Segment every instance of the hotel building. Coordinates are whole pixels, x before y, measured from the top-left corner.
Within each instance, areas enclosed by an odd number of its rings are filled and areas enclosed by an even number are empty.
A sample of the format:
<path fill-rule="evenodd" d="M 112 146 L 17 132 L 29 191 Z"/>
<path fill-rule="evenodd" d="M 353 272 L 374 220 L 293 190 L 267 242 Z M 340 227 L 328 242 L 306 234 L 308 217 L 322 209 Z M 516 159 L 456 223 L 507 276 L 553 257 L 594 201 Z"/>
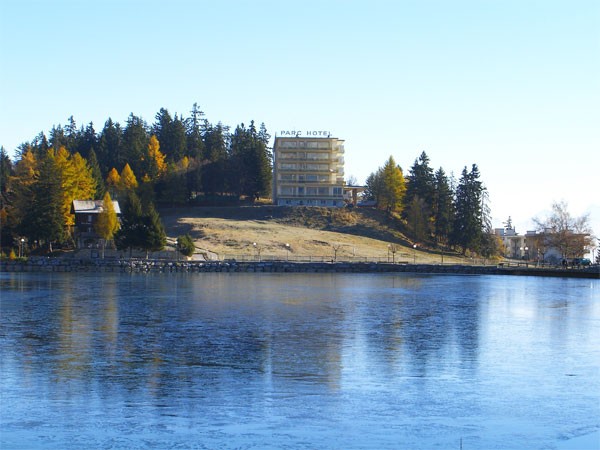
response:
<path fill-rule="evenodd" d="M 273 152 L 274 157 L 273 182 L 273 203 L 282 206 L 295 206 L 299 205 L 318 206 L 344 206 L 343 190 L 344 186 L 344 141 L 336 138 L 326 137 L 295 137 L 275 137 Z"/>

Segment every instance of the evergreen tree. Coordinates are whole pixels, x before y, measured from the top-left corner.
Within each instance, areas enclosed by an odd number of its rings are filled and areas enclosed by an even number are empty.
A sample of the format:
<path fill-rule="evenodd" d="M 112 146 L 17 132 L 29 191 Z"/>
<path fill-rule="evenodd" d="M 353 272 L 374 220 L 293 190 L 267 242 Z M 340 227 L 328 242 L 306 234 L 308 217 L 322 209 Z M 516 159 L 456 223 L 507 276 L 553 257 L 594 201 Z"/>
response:
<path fill-rule="evenodd" d="M 425 152 L 422 152 L 420 156 L 414 162 L 407 176 L 407 185 L 405 198 L 404 200 L 407 207 L 404 212 L 407 221 L 417 236 L 418 239 L 422 240 L 427 238 L 431 232 L 432 219 L 433 201 L 435 186 L 435 179 L 433 170 L 429 165 L 429 158 Z"/>
<path fill-rule="evenodd" d="M 68 120 L 68 123 L 65 125 L 64 130 L 65 143 L 62 145 L 67 149 L 69 153 L 73 153 L 77 151 L 77 147 L 79 139 L 79 135 L 74 117 L 71 115 Z M 53 148 L 58 148 L 57 146 Z"/>
<path fill-rule="evenodd" d="M 177 162 L 187 155 L 187 144 L 186 127 L 183 119 L 176 114 L 174 119 L 169 128 L 169 139 L 168 146 L 170 153 L 166 159 L 170 162 Z"/>
<path fill-rule="evenodd" d="M 13 171 L 12 163 L 3 145 L 0 149 L 0 209 L 4 208 L 8 199 L 9 185 L 9 181 Z"/>
<path fill-rule="evenodd" d="M 169 164 L 166 175 L 155 187 L 157 197 L 162 204 L 169 204 L 172 206 L 184 204 L 189 197 L 189 192 L 187 186 L 187 174 L 186 170 L 173 164 Z M 185 156 L 183 160 L 187 159 Z"/>
<path fill-rule="evenodd" d="M 252 120 L 250 126 L 247 130 L 243 124 L 237 127 L 231 139 L 231 165 L 232 183 L 238 196 L 244 195 L 253 199 L 257 199 L 261 196 L 265 196 L 269 195 L 271 188 L 271 155 L 265 143 L 264 136 L 260 138 Z"/>
<path fill-rule="evenodd" d="M 194 254 L 195 250 L 195 246 L 193 241 L 190 235 L 186 234 L 177 238 L 177 248 L 179 252 L 185 256 L 190 257 Z"/>
<path fill-rule="evenodd" d="M 147 152 L 149 137 L 146 128 L 147 128 L 145 122 L 140 118 L 131 114 L 130 115 L 123 133 L 123 145 L 125 156 L 125 162 L 130 165 L 130 166 L 134 173 L 143 174 L 143 161 L 147 154 Z"/>
<path fill-rule="evenodd" d="M 11 160 L 4 147 L 0 147 L 0 251 L 3 246 L 13 245 L 13 228 L 9 222 L 9 211 L 11 200 L 11 183 L 13 179 L 13 166 Z"/>
<path fill-rule="evenodd" d="M 203 119 L 204 113 L 199 108 L 198 104 L 195 102 L 192 108 L 191 115 L 185 122 L 186 127 L 187 145 L 187 149 L 186 156 L 200 160 L 203 158 L 204 150 L 204 145 L 202 137 L 203 135 L 202 126 L 205 122 Z"/>
<path fill-rule="evenodd" d="M 429 237 L 430 224 L 428 221 L 428 214 L 425 213 L 427 206 L 425 200 L 419 196 L 413 196 L 409 204 L 406 205 L 404 212 L 408 226 L 412 233 L 414 240 L 422 242 L 427 241 Z"/>
<path fill-rule="evenodd" d="M 74 151 L 80 153 L 82 157 L 83 157 L 91 163 L 89 160 L 90 154 L 91 151 L 98 146 L 98 140 L 92 123 L 91 121 L 83 131 L 83 129 L 78 133 L 78 137 L 76 146 Z"/>
<path fill-rule="evenodd" d="M 227 130 L 220 123 L 216 126 L 208 125 L 204 135 L 205 153 L 205 160 L 203 165 L 198 168 L 202 171 L 199 177 L 202 183 L 202 190 L 208 195 L 219 193 L 223 193 L 227 191 L 228 158 L 227 147 Z"/>
<path fill-rule="evenodd" d="M 483 228 L 482 205 L 482 199 L 483 185 L 479 179 L 480 175 L 477 165 L 473 164 L 470 173 L 465 166 L 464 168 L 456 190 L 455 209 L 455 218 L 453 226 L 452 243 L 461 246 L 464 254 L 468 250 L 479 251 L 480 249 Z"/>
<path fill-rule="evenodd" d="M 91 174 L 95 184 L 96 198 L 103 197 L 106 191 L 106 187 L 104 181 L 102 177 L 102 173 L 97 159 L 96 154 L 92 147 L 89 151 L 87 160 L 90 168 Z"/>
<path fill-rule="evenodd" d="M 103 176 L 107 175 L 111 168 L 116 167 L 123 167 L 127 161 L 123 146 L 122 135 L 122 131 L 119 123 L 114 123 L 110 117 L 106 122 L 98 140 L 97 157 Z"/>
<path fill-rule="evenodd" d="M 453 193 L 450 184 L 450 182 L 441 166 L 435 174 L 435 185 L 433 201 L 433 232 L 437 243 L 447 243 L 452 231 L 452 226 L 454 218 L 453 197 Z"/>
<path fill-rule="evenodd" d="M 374 201 L 377 206 L 379 205 L 385 188 L 383 181 L 383 169 L 379 167 L 376 172 L 371 173 L 367 178 L 365 184 L 364 198 L 368 200 Z"/>
<path fill-rule="evenodd" d="M 61 147 L 65 147 L 67 144 L 67 139 L 64 131 L 61 125 L 53 126 L 50 132 L 50 138 L 49 142 L 51 147 L 57 149 Z M 36 156 L 41 156 L 40 154 Z"/>
<path fill-rule="evenodd" d="M 31 149 L 36 157 L 43 157 L 46 153 L 50 146 L 47 138 L 43 132 L 40 132 L 34 139 L 31 144 Z"/>
<path fill-rule="evenodd" d="M 39 241 L 47 244 L 51 253 L 53 242 L 63 242 L 65 236 L 64 217 L 62 207 L 63 195 L 60 176 L 57 176 L 59 170 L 53 154 L 49 151 L 48 155 L 40 161 L 37 178 L 31 189 L 31 197 L 28 205 L 25 210 L 24 219 L 21 225 L 22 234 L 28 237 L 29 242 Z"/>
<path fill-rule="evenodd" d="M 11 179 L 12 195 L 12 201 L 7 212 L 8 216 L 8 220 L 14 227 L 18 227 L 23 223 L 25 216 L 31 205 L 31 200 L 33 196 L 33 185 L 35 184 L 39 174 L 38 167 L 38 161 L 32 151 L 27 151 L 21 155 L 15 166 L 15 176 Z"/>
<path fill-rule="evenodd" d="M 132 191 L 128 191 L 124 200 L 120 202 L 121 212 L 121 222 L 119 230 L 115 233 L 115 244 L 119 250 L 134 249 L 142 249 L 143 225 L 143 217 L 142 206 L 138 196 Z"/>
<path fill-rule="evenodd" d="M 146 251 L 146 259 L 148 257 L 149 252 L 154 252 L 163 250 L 166 244 L 166 234 L 157 212 L 152 203 L 150 203 L 146 206 L 146 210 L 142 218 L 141 237 L 140 246 L 141 244 L 141 249 Z"/>
<path fill-rule="evenodd" d="M 99 213 L 97 221 L 95 225 L 95 230 L 99 236 L 103 239 L 102 252 L 102 257 L 104 260 L 106 243 L 112 239 L 119 228 L 119 224 L 117 216 L 110 194 L 106 192 L 103 198 L 103 210 Z"/>
<path fill-rule="evenodd" d="M 152 132 L 156 137 L 160 143 L 163 149 L 163 152 L 169 154 L 169 150 L 166 150 L 170 144 L 169 139 L 170 128 L 173 120 L 170 114 L 167 109 L 161 108 L 155 116 L 155 122 L 152 128 Z"/>

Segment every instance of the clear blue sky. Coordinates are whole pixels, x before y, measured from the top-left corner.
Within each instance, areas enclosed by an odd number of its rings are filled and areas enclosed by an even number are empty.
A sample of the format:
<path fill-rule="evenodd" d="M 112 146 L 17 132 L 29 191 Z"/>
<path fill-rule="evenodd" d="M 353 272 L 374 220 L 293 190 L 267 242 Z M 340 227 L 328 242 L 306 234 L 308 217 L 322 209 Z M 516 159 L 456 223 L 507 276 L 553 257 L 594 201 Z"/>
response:
<path fill-rule="evenodd" d="M 463 167 L 476 163 L 489 190 L 494 223 L 499 226 L 510 215 L 521 233 L 531 226 L 531 217 L 545 215 L 554 200 L 566 200 L 574 216 L 591 212 L 595 234 L 600 234 L 600 4 L 597 0 L 347 1 L 180 1 L 58 1 L 0 0 L 0 143 L 11 153 L 21 143 L 73 116 L 79 126 L 92 121 L 99 132 L 108 117 L 123 124 L 131 111 L 151 124 L 160 107 L 186 116 L 196 101 L 210 120 L 233 126 L 251 121 L 264 122 L 272 135 L 282 130 L 327 130 L 346 141 L 346 176 L 354 175 L 361 183 L 392 154 L 406 172 L 421 151 L 426 151 L 434 168 L 441 166 L 458 177 Z"/>

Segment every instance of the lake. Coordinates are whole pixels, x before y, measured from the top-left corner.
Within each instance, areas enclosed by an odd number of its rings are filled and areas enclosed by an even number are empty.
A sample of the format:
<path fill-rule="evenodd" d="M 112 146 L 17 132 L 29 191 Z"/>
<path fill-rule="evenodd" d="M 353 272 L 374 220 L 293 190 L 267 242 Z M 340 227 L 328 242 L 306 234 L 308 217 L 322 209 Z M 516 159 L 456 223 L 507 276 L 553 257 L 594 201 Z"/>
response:
<path fill-rule="evenodd" d="M 600 448 L 600 280 L 525 277 L 386 274 L 140 274 L 0 273 L 0 449 L 266 448 L 535 449 Z"/>

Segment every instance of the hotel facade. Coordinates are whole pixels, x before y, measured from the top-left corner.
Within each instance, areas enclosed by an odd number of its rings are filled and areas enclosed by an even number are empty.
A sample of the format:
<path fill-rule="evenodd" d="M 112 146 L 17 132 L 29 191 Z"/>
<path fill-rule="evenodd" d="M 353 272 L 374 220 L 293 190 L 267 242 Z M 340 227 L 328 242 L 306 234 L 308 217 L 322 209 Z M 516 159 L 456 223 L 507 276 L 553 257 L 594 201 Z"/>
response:
<path fill-rule="evenodd" d="M 295 131 L 292 137 L 285 136 L 275 137 L 273 152 L 274 159 L 273 172 L 273 201 L 275 205 L 284 206 L 297 206 L 301 205 L 339 207 L 344 206 L 344 141 L 336 138 L 331 138 L 327 132 L 307 132 L 305 137 Z"/>

